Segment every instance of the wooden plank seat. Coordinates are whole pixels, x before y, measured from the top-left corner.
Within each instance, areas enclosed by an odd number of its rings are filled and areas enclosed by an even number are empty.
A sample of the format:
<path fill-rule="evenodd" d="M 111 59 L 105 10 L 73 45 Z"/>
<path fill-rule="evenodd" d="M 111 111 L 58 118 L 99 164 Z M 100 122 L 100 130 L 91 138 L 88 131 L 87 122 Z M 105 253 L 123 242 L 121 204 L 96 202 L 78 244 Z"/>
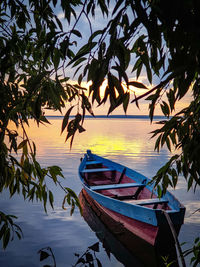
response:
<path fill-rule="evenodd" d="M 111 171 L 115 171 L 115 170 L 108 168 L 97 168 L 93 169 L 86 169 L 82 170 L 82 173 L 91 173 L 102 172 Z"/>
<path fill-rule="evenodd" d="M 124 202 L 137 205 L 142 205 L 142 206 L 146 205 L 165 204 L 169 202 L 168 200 L 162 198 L 158 199 L 160 198 L 150 198 L 152 199 L 147 199 L 131 200 L 124 200 Z"/>
<path fill-rule="evenodd" d="M 139 195 L 142 191 L 146 185 L 147 179 L 144 179 L 140 185 L 134 193 L 133 195 L 116 195 L 113 197 L 119 200 L 128 200 L 137 199 Z"/>
<path fill-rule="evenodd" d="M 87 160 L 86 165 L 93 165 L 98 164 L 102 164 L 102 162 L 98 161 L 88 161 Z"/>
<path fill-rule="evenodd" d="M 95 191 L 98 190 L 102 190 L 117 189 L 127 188 L 136 187 L 142 187 L 146 186 L 144 184 L 134 183 L 125 183 L 123 184 L 114 184 L 102 185 L 94 186 L 90 186 L 90 190 L 91 189 Z"/>

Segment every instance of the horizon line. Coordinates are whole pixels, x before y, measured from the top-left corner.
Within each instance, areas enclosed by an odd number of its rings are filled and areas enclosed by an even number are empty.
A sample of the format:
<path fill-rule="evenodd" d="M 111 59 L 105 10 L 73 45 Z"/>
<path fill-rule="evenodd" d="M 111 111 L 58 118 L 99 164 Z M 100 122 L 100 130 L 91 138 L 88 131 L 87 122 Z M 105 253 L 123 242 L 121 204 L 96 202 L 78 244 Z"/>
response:
<path fill-rule="evenodd" d="M 138 118 L 142 119 L 142 118 L 144 119 L 149 118 L 149 115 L 107 115 L 109 116 L 105 115 L 94 115 L 96 116 L 89 115 L 85 115 L 85 118 L 108 118 L 106 119 L 117 118 L 115 119 L 120 118 Z M 62 118 L 65 116 L 63 115 L 46 115 L 47 118 Z M 154 118 L 157 119 L 162 119 L 166 118 L 165 116 L 161 115 L 154 115 Z M 75 117 L 75 115 L 71 115 L 68 117 Z"/>

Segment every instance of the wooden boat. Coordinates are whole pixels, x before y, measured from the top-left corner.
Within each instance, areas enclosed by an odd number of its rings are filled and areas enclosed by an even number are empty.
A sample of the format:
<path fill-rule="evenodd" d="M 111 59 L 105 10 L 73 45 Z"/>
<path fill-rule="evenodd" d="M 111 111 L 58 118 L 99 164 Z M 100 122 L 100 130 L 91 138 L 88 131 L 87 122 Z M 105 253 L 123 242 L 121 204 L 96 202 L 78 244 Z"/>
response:
<path fill-rule="evenodd" d="M 88 150 L 81 162 L 79 169 L 79 175 L 86 193 L 99 205 L 99 208 L 103 207 L 103 211 L 107 213 L 111 217 L 120 222 L 120 221 L 135 234 L 143 239 L 153 245 L 164 240 L 168 240 L 172 241 L 173 237 L 165 214 L 168 214 L 177 236 L 184 221 L 185 208 L 169 191 L 161 198 L 159 198 L 154 191 L 154 186 L 150 184 L 149 185 L 150 179 L 135 171 L 105 158 L 92 154 L 90 150 Z"/>
<path fill-rule="evenodd" d="M 175 247 L 174 242 L 171 243 L 165 240 L 162 247 L 160 242 L 154 246 L 147 242 L 143 239 L 134 234 L 131 227 L 127 227 L 126 217 L 121 217 L 117 219 L 113 216 L 110 216 L 115 213 L 105 208 L 92 199 L 86 192 L 83 188 L 79 195 L 79 199 L 82 210 L 82 214 L 84 219 L 92 230 L 94 231 L 97 237 L 100 241 L 108 254 L 111 252 L 115 257 L 119 261 L 126 267 L 131 266 L 144 267 L 148 266 L 155 267 L 167 267 L 163 259 L 163 258 L 167 258 L 168 263 L 173 261 L 171 267 L 177 267 L 177 256 Z"/>

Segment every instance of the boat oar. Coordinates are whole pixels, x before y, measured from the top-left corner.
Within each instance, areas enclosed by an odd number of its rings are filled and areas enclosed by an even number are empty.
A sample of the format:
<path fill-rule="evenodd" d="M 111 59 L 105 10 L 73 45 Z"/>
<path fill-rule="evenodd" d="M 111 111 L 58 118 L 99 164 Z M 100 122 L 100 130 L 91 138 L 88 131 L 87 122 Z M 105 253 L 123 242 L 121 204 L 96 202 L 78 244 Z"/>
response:
<path fill-rule="evenodd" d="M 181 261 L 182 267 L 186 267 L 186 266 L 183 254 L 181 248 L 180 243 L 179 243 L 177 235 L 173 224 L 168 213 L 164 210 L 163 211 L 163 212 L 166 218 L 171 231 L 174 239 L 177 250 Z"/>

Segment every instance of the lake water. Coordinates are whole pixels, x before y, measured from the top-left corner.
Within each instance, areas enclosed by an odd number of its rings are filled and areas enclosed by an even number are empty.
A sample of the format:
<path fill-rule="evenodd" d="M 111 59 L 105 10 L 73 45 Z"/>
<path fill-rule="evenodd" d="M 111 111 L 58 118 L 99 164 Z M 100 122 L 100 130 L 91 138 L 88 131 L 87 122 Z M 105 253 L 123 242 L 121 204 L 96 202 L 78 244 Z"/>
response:
<path fill-rule="evenodd" d="M 65 143 L 65 134 L 60 135 L 62 118 L 50 118 L 51 126 L 38 127 L 30 121 L 29 135 L 34 140 L 37 145 L 37 152 L 40 163 L 45 166 L 58 165 L 62 168 L 65 179 L 60 179 L 63 186 L 72 188 L 78 195 L 82 188 L 78 175 L 78 168 L 80 159 L 87 149 L 91 149 L 93 153 L 103 156 L 132 168 L 151 178 L 158 168 L 162 166 L 170 156 L 167 150 L 164 147 L 160 153 L 154 152 L 154 143 L 149 134 L 156 126 L 149 123 L 148 119 L 143 118 L 131 119 L 118 118 L 112 119 L 101 118 L 93 119 L 86 119 L 84 126 L 87 131 L 76 136 L 70 152 L 69 143 Z M 64 195 L 60 188 L 49 184 L 49 187 L 54 191 L 55 203 L 54 211 L 48 206 L 48 214 L 45 213 L 40 203 L 34 202 L 24 202 L 23 198 L 19 196 L 14 196 L 11 200 L 6 192 L 0 195 L 0 210 L 10 214 L 15 214 L 18 218 L 17 222 L 23 230 L 24 237 L 21 241 L 16 238 L 13 242 L 10 242 L 6 250 L 0 252 L 0 267 L 27 267 L 42 266 L 46 264 L 54 264 L 50 257 L 46 260 L 40 263 L 38 251 L 43 248 L 50 246 L 56 259 L 57 266 L 64 267 L 75 265 L 77 258 L 76 254 L 82 255 L 87 249 L 98 241 L 96 235 L 90 228 L 85 221 L 80 215 L 77 208 L 71 217 L 68 210 L 63 210 L 61 206 Z M 200 194 L 200 189 L 195 193 L 186 191 L 186 184 L 183 178 L 180 178 L 180 182 L 173 193 L 186 207 L 185 223 L 182 227 L 179 237 L 180 242 L 188 242 L 183 246 L 183 250 L 189 248 L 192 244 L 194 238 L 198 236 L 200 232 L 200 223 L 199 212 L 192 214 L 195 210 L 200 208 L 199 200 Z M 114 255 L 108 256 L 100 243 L 100 251 L 96 255 L 104 267 L 109 266 L 116 267 L 124 265 L 117 260 Z M 187 260 L 187 266 L 189 266 L 189 260 Z"/>

